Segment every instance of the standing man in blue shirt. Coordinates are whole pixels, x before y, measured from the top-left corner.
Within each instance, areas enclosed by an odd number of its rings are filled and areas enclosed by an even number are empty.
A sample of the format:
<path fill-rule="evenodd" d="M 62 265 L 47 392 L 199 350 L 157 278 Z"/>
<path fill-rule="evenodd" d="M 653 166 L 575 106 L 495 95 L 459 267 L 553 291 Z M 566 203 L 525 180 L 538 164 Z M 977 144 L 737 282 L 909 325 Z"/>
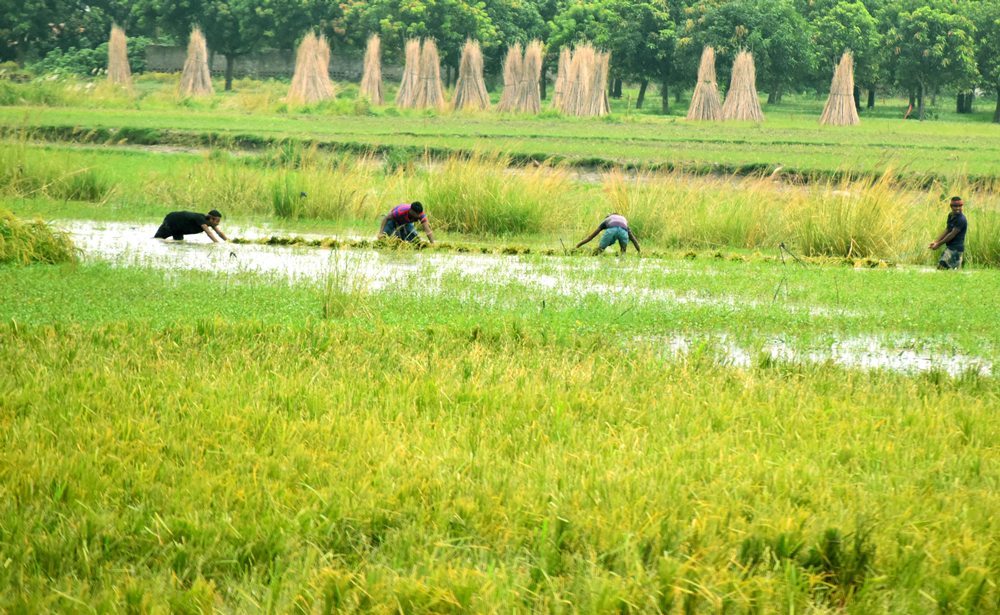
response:
<path fill-rule="evenodd" d="M 964 256 L 964 242 L 967 230 L 967 220 L 963 213 L 964 203 L 960 197 L 953 196 L 950 203 L 951 211 L 947 219 L 946 228 L 937 239 L 931 242 L 929 248 L 935 250 L 945 244 L 945 248 L 937 265 L 938 270 L 957 269 L 961 267 Z"/>

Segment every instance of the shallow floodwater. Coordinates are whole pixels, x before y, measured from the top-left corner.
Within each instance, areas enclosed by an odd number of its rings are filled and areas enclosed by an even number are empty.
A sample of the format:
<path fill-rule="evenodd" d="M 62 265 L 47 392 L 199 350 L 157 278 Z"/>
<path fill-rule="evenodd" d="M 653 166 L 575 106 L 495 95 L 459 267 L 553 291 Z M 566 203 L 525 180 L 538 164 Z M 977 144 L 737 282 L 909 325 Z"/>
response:
<path fill-rule="evenodd" d="M 222 274 L 251 273 L 274 275 L 292 280 L 316 281 L 335 273 L 339 279 L 364 278 L 366 287 L 376 291 L 391 288 L 400 278 L 415 275 L 421 283 L 407 287 L 408 292 L 442 292 L 442 277 L 456 275 L 496 284 L 519 284 L 569 296 L 598 292 L 605 300 L 619 303 L 672 306 L 690 304 L 727 306 L 735 309 L 757 307 L 758 303 L 735 297 L 704 297 L 660 288 L 628 287 L 628 274 L 651 267 L 667 269 L 671 266 L 662 262 L 600 259 L 563 264 L 550 261 L 542 265 L 509 256 L 475 254 L 392 252 L 368 250 L 332 250 L 312 247 L 216 244 L 204 235 L 189 236 L 184 242 L 162 241 L 151 238 L 156 226 L 119 223 L 74 222 L 65 226 L 83 252 L 83 260 L 102 260 L 121 266 L 151 266 L 174 270 L 204 270 Z M 941 370 L 953 375 L 972 372 L 988 375 L 993 374 L 993 362 L 948 351 L 946 341 L 878 336 L 863 336 L 839 339 L 821 347 L 806 347 L 787 340 L 769 340 L 755 349 L 739 343 L 727 334 L 696 335 L 668 333 L 655 339 L 645 338 L 636 341 L 661 343 L 668 354 L 688 354 L 706 342 L 723 353 L 725 361 L 734 366 L 749 367 L 764 357 L 782 361 L 832 362 L 845 367 L 910 372 Z M 591 272 L 622 276 L 621 282 L 587 280 L 586 288 L 559 273 L 571 270 L 575 274 Z M 270 229 L 228 226 L 224 230 L 230 235 L 253 239 L 280 233 Z M 792 311 L 803 309 L 818 317 L 830 311 L 820 307 L 779 306 Z M 299 235 L 314 240 L 320 235 Z M 359 239 L 351 235 L 341 239 Z"/>

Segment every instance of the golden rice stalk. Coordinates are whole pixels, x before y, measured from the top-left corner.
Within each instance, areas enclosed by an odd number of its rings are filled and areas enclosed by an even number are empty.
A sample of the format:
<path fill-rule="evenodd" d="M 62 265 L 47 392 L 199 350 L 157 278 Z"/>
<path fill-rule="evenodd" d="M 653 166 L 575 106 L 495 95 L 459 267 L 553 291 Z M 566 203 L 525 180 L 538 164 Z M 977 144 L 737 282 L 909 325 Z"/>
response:
<path fill-rule="evenodd" d="M 687 116 L 687 120 L 708 121 L 716 121 L 721 119 L 721 107 L 716 80 L 715 65 L 715 52 L 711 46 L 706 46 L 703 51 L 697 82 Z"/>
<path fill-rule="evenodd" d="M 744 50 L 738 53 L 733 66 L 730 88 L 727 93 L 722 110 L 722 120 L 727 121 L 749 121 L 760 122 L 765 119 L 759 103 L 755 82 L 755 67 L 752 55 L 748 51 Z"/>
<path fill-rule="evenodd" d="M 384 104 L 384 99 L 381 68 L 380 49 L 380 39 L 376 33 L 369 37 L 366 50 L 364 65 L 364 71 L 358 95 L 359 98 L 366 98 L 374 105 L 380 106 Z"/>
<path fill-rule="evenodd" d="M 558 65 L 557 77 L 554 86 L 553 98 L 551 104 L 551 108 L 556 109 L 561 109 L 562 104 L 565 94 L 567 75 L 570 69 L 571 53 L 568 48 L 561 49 Z"/>
<path fill-rule="evenodd" d="M 440 63 L 438 51 L 433 40 L 426 40 L 421 51 L 418 89 L 414 104 L 416 108 L 429 109 L 427 108 L 444 109 L 446 105 L 440 74 Z"/>
<path fill-rule="evenodd" d="M 206 43 L 204 36 L 199 28 L 195 27 L 192 31 L 188 47 L 187 56 L 178 88 L 178 93 L 182 96 L 209 96 L 214 94 L 214 87 L 211 81 Z"/>
<path fill-rule="evenodd" d="M 123 30 L 118 25 L 113 25 L 109 43 L 109 57 L 107 74 L 110 81 L 115 84 L 124 86 L 130 93 L 134 93 L 131 77 L 131 72 L 127 55 L 127 39 Z"/>
<path fill-rule="evenodd" d="M 463 50 L 459 70 L 459 74 L 452 100 L 454 110 L 490 110 L 489 96 L 483 78 L 483 59 L 479 43 L 468 38 Z"/>
<path fill-rule="evenodd" d="M 400 87 L 397 93 L 395 101 L 396 106 L 402 109 L 413 108 L 415 101 L 420 79 L 420 41 L 416 39 L 408 39 L 405 44 L 405 65 Z"/>
<path fill-rule="evenodd" d="M 530 43 L 525 51 L 517 91 L 517 98 L 515 106 L 516 112 L 536 114 L 541 111 L 540 82 L 543 47 L 541 41 L 535 40 Z"/>
<path fill-rule="evenodd" d="M 854 126 L 860 124 L 853 94 L 854 87 L 853 66 L 853 56 L 851 50 L 846 50 L 843 55 L 839 64 L 835 71 L 831 86 L 831 91 L 819 121 L 820 125 L 845 126 Z"/>
<path fill-rule="evenodd" d="M 518 84 L 520 83 L 523 62 L 522 51 L 520 43 L 515 43 L 508 50 L 505 62 L 504 71 L 504 89 L 497 104 L 497 112 L 512 112 L 516 110 Z"/>

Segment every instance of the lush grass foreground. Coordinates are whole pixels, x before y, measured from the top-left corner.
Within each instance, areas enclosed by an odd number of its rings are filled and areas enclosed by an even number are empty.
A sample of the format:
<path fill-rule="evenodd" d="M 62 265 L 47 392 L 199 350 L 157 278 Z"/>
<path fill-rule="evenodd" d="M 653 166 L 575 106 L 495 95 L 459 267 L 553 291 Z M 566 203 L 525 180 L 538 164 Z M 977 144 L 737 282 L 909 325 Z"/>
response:
<path fill-rule="evenodd" d="M 0 269 L 0 366 L 0 607 L 11 612 L 449 612 L 648 613 L 990 612 L 1000 596 L 997 551 L 997 379 L 970 373 L 952 378 L 939 371 L 914 376 L 761 360 L 750 369 L 728 366 L 712 342 L 681 359 L 664 353 L 658 340 L 672 331 L 728 332 L 750 346 L 780 331 L 821 336 L 869 332 L 949 339 L 960 349 L 995 355 L 995 273 L 932 275 L 887 270 L 859 272 L 730 262 L 660 265 L 600 258 L 593 267 L 528 258 L 521 263 L 582 286 L 633 279 L 645 288 L 725 301 L 667 304 L 604 293 L 572 294 L 450 274 L 432 294 L 414 293 L 424 274 L 377 294 L 358 284 L 289 283 L 243 275 L 230 279 L 91 265 Z M 939 300 L 943 285 L 969 310 L 957 313 Z M 334 259 L 329 281 L 346 281 L 350 272 Z M 788 287 L 778 304 L 766 302 L 779 279 Z"/>

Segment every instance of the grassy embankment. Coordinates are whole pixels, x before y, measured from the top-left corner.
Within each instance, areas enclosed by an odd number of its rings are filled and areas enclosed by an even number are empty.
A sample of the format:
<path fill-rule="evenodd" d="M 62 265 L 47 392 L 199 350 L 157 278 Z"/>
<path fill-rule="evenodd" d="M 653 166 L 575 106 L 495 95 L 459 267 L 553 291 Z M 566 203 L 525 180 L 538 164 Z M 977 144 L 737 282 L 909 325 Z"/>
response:
<path fill-rule="evenodd" d="M 934 256 L 922 249 L 943 227 L 946 209 L 941 196 L 959 192 L 967 199 L 970 224 L 967 252 L 970 264 L 997 265 L 1000 261 L 1000 205 L 994 191 L 970 188 L 961 178 L 932 186 L 930 191 L 909 190 L 887 179 L 816 183 L 805 188 L 791 187 L 758 177 L 739 180 L 700 178 L 679 174 L 646 174 L 636 179 L 615 171 L 604 174 L 599 184 L 575 182 L 565 168 L 544 166 L 511 173 L 503 156 L 479 155 L 467 160 L 455 157 L 429 167 L 420 159 L 405 159 L 396 167 L 376 160 L 325 154 L 313 148 L 285 147 L 260 154 L 235 157 L 217 149 L 203 155 L 0 145 L 0 196 L 8 208 L 25 215 L 156 221 L 169 211 L 221 209 L 229 222 L 262 222 L 332 234 L 344 230 L 373 235 L 379 216 L 398 203 L 419 200 L 427 204 L 433 226 L 450 241 L 498 241 L 558 247 L 588 233 L 610 210 L 625 214 L 647 248 L 768 250 L 782 243 L 804 255 L 865 257 L 930 263 Z"/>
<path fill-rule="evenodd" d="M 864 372 L 759 358 L 749 368 L 730 366 L 712 334 L 724 334 L 751 350 L 778 334 L 794 347 L 821 346 L 839 338 L 875 333 L 940 353 L 964 352 L 993 362 L 1000 339 L 996 314 L 1000 277 L 992 271 L 931 276 L 912 270 L 849 271 L 698 259 L 663 267 L 633 260 L 519 259 L 517 264 L 581 290 L 570 293 L 502 275 L 449 273 L 428 293 L 416 292 L 429 277 L 418 271 L 382 292 L 371 292 L 345 254 L 331 253 L 329 279 L 357 283 L 292 283 L 246 274 L 225 276 L 91 265 L 0 268 L 0 415 L 0 608 L 13 612 L 300 612 L 449 613 L 541 611 L 558 613 L 833 612 L 897 613 L 984 612 L 997 602 L 1000 565 L 997 560 L 998 379 L 974 374 Z M 708 340 L 686 357 L 664 355 L 663 340 L 678 332 Z M 582 290 L 618 282 L 641 287 L 644 295 Z"/>
<path fill-rule="evenodd" d="M 446 154 L 459 150 L 505 151 L 521 159 L 567 159 L 582 165 L 663 166 L 701 172 L 717 170 L 744 172 L 782 167 L 782 172 L 806 176 L 880 171 L 887 166 L 916 178 L 941 177 L 963 173 L 978 177 L 994 177 L 1000 150 L 997 145 L 1000 127 L 990 124 L 988 112 L 964 117 L 948 111 L 942 101 L 939 121 L 904 121 L 905 101 L 889 99 L 888 104 L 864 113 L 860 128 L 820 128 L 816 123 L 824 101 L 808 95 L 787 98 L 784 104 L 766 106 L 768 121 L 761 125 L 688 123 L 682 119 L 686 105 L 674 105 L 674 116 L 624 114 L 627 102 L 615 101 L 612 115 L 601 119 L 564 118 L 549 112 L 536 117 L 398 111 L 393 107 L 355 109 L 356 86 L 347 86 L 338 100 L 313 107 L 290 109 L 280 101 L 285 85 L 245 81 L 234 92 L 222 93 L 206 102 L 177 99 L 172 83 L 145 82 L 138 98 L 121 97 L 110 90 L 92 94 L 83 83 L 54 81 L 28 85 L 6 84 L 6 88 L 20 88 L 25 91 L 0 98 L 7 106 L 0 108 L 0 124 L 10 130 L 26 125 L 51 138 L 117 141 L 109 130 L 124 129 L 131 143 L 202 146 L 209 142 L 259 148 L 290 137 L 359 150 L 400 147 Z"/>

